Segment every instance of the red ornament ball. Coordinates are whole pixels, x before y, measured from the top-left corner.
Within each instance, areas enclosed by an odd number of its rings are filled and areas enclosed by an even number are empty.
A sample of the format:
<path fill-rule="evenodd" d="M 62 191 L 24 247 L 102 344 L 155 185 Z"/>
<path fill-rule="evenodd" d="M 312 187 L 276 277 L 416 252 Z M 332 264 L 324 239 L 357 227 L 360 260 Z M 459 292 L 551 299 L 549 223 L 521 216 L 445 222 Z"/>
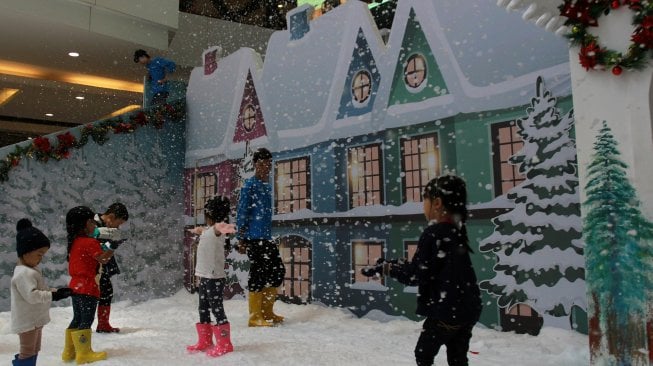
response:
<path fill-rule="evenodd" d="M 618 66 L 614 66 L 611 71 L 612 71 L 613 74 L 619 76 L 617 75 L 621 75 L 623 70 L 620 66 L 616 65 Z"/>
<path fill-rule="evenodd" d="M 614 0 L 613 2 L 612 0 L 611 7 L 612 9 L 616 9 L 620 7 L 620 5 L 621 5 L 619 0 Z"/>

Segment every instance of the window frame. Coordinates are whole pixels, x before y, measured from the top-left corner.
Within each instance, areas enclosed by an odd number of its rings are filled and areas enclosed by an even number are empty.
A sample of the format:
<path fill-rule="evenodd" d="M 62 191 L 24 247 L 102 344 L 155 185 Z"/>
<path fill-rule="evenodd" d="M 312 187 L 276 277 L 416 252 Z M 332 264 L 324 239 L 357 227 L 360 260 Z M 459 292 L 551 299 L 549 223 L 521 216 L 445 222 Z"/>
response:
<path fill-rule="evenodd" d="M 291 177 L 291 183 L 289 187 L 292 193 L 292 188 L 296 186 L 300 188 L 305 185 L 295 185 L 292 179 L 292 174 L 300 174 L 304 172 L 306 173 L 306 182 L 305 186 L 306 190 L 306 197 L 304 198 L 306 202 L 306 209 L 312 209 L 312 191 L 311 168 L 311 158 L 310 155 L 300 156 L 274 161 L 274 208 L 275 214 L 285 214 L 295 212 L 303 208 L 296 209 L 293 207 L 295 199 L 293 198 L 280 200 L 279 183 L 279 165 L 283 163 L 290 163 L 291 169 L 289 173 Z M 305 171 L 300 171 L 296 172 L 292 171 L 292 163 L 296 161 L 298 162 L 304 160 L 306 161 Z M 290 202 L 290 211 L 281 213 L 279 213 L 279 202 Z M 299 198 L 300 202 L 301 198 Z"/>
<path fill-rule="evenodd" d="M 244 108 L 243 107 L 242 120 L 243 127 L 246 132 L 252 132 L 255 128 L 257 123 L 256 116 L 257 112 L 256 107 L 252 104 L 246 104 Z M 252 121 L 251 125 L 248 127 L 248 121 Z M 247 111 L 251 111 L 252 115 L 248 115 Z"/>
<path fill-rule="evenodd" d="M 366 196 L 364 205 L 354 205 L 353 177 L 352 166 L 352 150 L 357 149 L 364 149 L 372 147 L 376 147 L 378 150 L 378 160 L 379 164 L 378 168 L 379 190 L 379 205 L 385 205 L 385 180 L 383 146 L 382 142 L 378 141 L 361 145 L 350 146 L 346 148 L 347 181 L 348 199 L 348 204 L 350 209 L 367 206 L 374 205 L 374 203 L 370 204 L 367 201 L 367 191 L 363 191 Z M 363 174 L 363 179 L 368 176 Z M 372 173 L 372 180 L 375 175 Z M 363 165 L 366 164 L 364 160 Z"/>
<path fill-rule="evenodd" d="M 510 164 L 508 160 L 502 160 L 501 155 L 501 146 L 510 145 L 511 157 L 523 147 L 523 140 L 515 141 L 514 138 L 517 132 L 512 130 L 518 128 L 515 120 L 510 120 L 508 121 L 498 122 L 491 124 L 490 135 L 492 154 L 492 160 L 494 187 L 494 196 L 497 197 L 507 193 L 511 189 L 518 185 L 526 179 L 526 176 L 520 174 L 518 170 L 520 168 L 516 165 Z M 510 128 L 510 142 L 500 142 L 500 130 L 504 128 Z M 513 173 L 512 179 L 503 180 L 503 167 L 506 163 L 511 166 Z M 503 187 L 504 182 L 509 182 L 513 186 L 504 192 Z M 522 144 L 518 149 L 514 146 L 518 144 Z"/>
<path fill-rule="evenodd" d="M 409 91 L 417 91 L 421 90 L 426 86 L 428 78 L 428 66 L 427 61 L 425 56 L 418 52 L 410 54 L 406 60 L 405 65 L 403 69 L 404 79 L 404 83 Z M 424 68 L 421 70 L 415 69 L 412 71 L 408 71 L 411 61 L 414 62 L 418 59 L 422 59 Z M 420 72 L 423 72 L 423 76 L 420 82 L 416 85 L 411 85 L 411 82 L 409 80 L 409 76 Z"/>
<path fill-rule="evenodd" d="M 352 101 L 355 106 L 362 106 L 366 105 L 369 101 L 371 97 L 373 88 L 373 82 L 372 73 L 368 70 L 364 68 L 355 72 L 351 82 L 350 88 L 350 92 L 352 97 Z M 366 75 L 368 83 L 367 85 L 363 84 L 358 86 L 356 84 L 358 77 L 363 75 Z M 356 93 L 357 90 L 364 92 L 367 86 L 367 95 L 364 95 L 362 99 L 358 100 Z"/>
<path fill-rule="evenodd" d="M 375 265 L 378 258 L 375 258 L 373 262 L 370 262 L 369 251 L 369 246 L 373 245 L 381 247 L 381 255 L 384 257 L 386 248 L 386 241 L 381 239 L 352 239 L 350 243 L 350 254 L 351 258 L 350 262 L 352 271 L 350 279 L 350 284 L 353 285 L 372 282 L 377 283 L 384 287 L 386 286 L 385 276 L 375 277 L 367 277 L 367 280 L 363 281 L 356 281 L 356 274 L 360 272 L 360 268 L 357 268 L 355 252 L 356 245 L 364 245 L 368 247 L 367 254 L 368 255 L 367 260 L 368 264 L 364 265 L 366 266 Z"/>
<path fill-rule="evenodd" d="M 205 204 L 208 200 L 216 195 L 219 187 L 218 174 L 215 172 L 205 172 L 201 173 L 193 174 L 192 181 L 193 181 L 191 195 L 191 201 L 193 217 L 198 217 L 202 218 Z M 213 195 L 206 195 L 206 185 L 201 186 L 204 194 L 202 204 L 198 206 L 197 187 L 198 181 L 202 182 L 206 182 L 206 177 L 212 176 L 214 180 L 213 189 Z"/>
<path fill-rule="evenodd" d="M 434 139 L 435 153 L 436 167 L 433 178 L 434 178 L 441 174 L 442 168 L 440 143 L 439 142 L 439 135 L 436 131 L 430 133 L 401 137 L 399 142 L 401 165 L 401 173 L 403 173 L 401 182 L 402 184 L 402 202 L 405 203 L 409 202 L 408 199 L 408 173 L 406 166 L 406 160 L 405 162 L 406 155 L 404 143 L 408 141 L 418 140 L 418 146 L 419 152 L 416 154 L 411 154 L 411 156 L 416 155 L 420 169 L 418 170 L 413 169 L 409 172 L 419 172 L 418 176 L 420 180 L 419 187 L 413 185 L 410 189 L 420 188 L 418 193 L 419 201 L 409 201 L 412 202 L 423 202 L 422 193 L 424 188 L 430 179 L 425 182 L 422 182 L 422 178 L 421 157 L 424 153 L 419 148 L 419 141 L 425 139 L 433 137 Z"/>

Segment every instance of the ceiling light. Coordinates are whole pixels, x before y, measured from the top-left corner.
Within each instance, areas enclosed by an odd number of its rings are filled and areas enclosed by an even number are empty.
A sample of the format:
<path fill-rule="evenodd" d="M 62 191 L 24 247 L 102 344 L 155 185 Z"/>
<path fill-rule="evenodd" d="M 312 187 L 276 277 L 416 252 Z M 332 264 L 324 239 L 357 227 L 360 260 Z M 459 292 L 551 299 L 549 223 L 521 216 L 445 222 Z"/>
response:
<path fill-rule="evenodd" d="M 19 91 L 19 89 L 5 88 L 1 88 L 0 91 L 0 106 L 1 106 L 9 102 L 12 98 L 16 96 L 16 95 Z"/>
<path fill-rule="evenodd" d="M 278 8 L 282 8 L 285 6 L 282 4 L 278 4 Z"/>
<path fill-rule="evenodd" d="M 86 98 L 83 96 L 76 96 L 75 99 L 79 100 L 83 100 Z"/>
<path fill-rule="evenodd" d="M 118 90 L 140 93 L 143 93 L 143 83 L 137 83 L 129 81 L 120 80 L 91 75 L 86 75 L 42 67 L 13 62 L 4 60 L 0 60 L 0 74 L 5 74 L 38 79 L 42 79 L 65 82 L 75 84 Z"/>
<path fill-rule="evenodd" d="M 119 109 L 107 115 L 100 118 L 101 119 L 105 119 L 121 115 L 141 108 L 143 107 L 141 105 L 137 105 L 133 104 L 135 105 L 129 105 L 125 107 Z"/>
<path fill-rule="evenodd" d="M 72 57 L 79 57 L 80 54 L 77 52 L 69 52 L 68 55 Z"/>
<path fill-rule="evenodd" d="M 51 113 L 46 113 L 45 116 L 48 117 L 52 117 L 55 115 Z"/>

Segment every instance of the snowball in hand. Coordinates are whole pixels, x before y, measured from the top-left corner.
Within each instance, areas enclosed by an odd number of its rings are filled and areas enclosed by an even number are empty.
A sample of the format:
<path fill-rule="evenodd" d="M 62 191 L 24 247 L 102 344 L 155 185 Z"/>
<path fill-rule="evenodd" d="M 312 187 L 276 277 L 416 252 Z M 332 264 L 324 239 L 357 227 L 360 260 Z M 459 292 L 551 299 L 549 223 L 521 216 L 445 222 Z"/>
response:
<path fill-rule="evenodd" d="M 219 222 L 221 223 L 216 223 L 214 226 L 215 230 L 223 234 L 232 234 L 236 232 L 234 224 L 230 224 L 223 222 Z"/>

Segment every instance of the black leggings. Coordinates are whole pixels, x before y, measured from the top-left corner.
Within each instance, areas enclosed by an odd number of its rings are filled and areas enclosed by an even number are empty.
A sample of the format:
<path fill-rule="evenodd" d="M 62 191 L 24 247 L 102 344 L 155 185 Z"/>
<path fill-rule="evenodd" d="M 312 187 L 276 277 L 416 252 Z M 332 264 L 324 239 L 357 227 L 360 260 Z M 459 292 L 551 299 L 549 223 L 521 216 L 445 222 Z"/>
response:
<path fill-rule="evenodd" d="M 95 297 L 87 295 L 72 295 L 73 318 L 68 328 L 71 329 L 90 329 L 95 317 L 96 308 L 99 300 Z"/>
<path fill-rule="evenodd" d="M 113 288 L 111 280 L 111 276 L 106 272 L 102 272 L 99 283 L 100 292 L 100 296 L 98 304 L 100 306 L 111 306 L 113 298 Z"/>
<path fill-rule="evenodd" d="M 200 278 L 199 289 L 199 311 L 200 323 L 209 324 L 211 323 L 211 311 L 216 319 L 216 324 L 220 325 L 228 322 L 224 309 L 223 302 L 223 294 L 225 283 L 225 279 L 216 279 Z"/>
<path fill-rule="evenodd" d="M 265 288 L 275 288 L 282 285 L 285 274 L 285 267 L 281 259 L 278 247 L 274 242 L 267 240 L 249 240 L 246 242 L 247 248 L 247 252 L 250 262 L 250 268 L 248 284 L 249 291 L 254 292 L 259 292 Z"/>
<path fill-rule="evenodd" d="M 468 366 L 467 353 L 469 349 L 469 344 L 472 334 L 473 324 L 448 324 L 432 318 L 427 318 L 424 323 L 422 331 L 415 349 L 416 362 L 418 366 L 428 366 L 433 365 L 434 359 L 442 345 L 446 345 L 448 366 Z"/>

